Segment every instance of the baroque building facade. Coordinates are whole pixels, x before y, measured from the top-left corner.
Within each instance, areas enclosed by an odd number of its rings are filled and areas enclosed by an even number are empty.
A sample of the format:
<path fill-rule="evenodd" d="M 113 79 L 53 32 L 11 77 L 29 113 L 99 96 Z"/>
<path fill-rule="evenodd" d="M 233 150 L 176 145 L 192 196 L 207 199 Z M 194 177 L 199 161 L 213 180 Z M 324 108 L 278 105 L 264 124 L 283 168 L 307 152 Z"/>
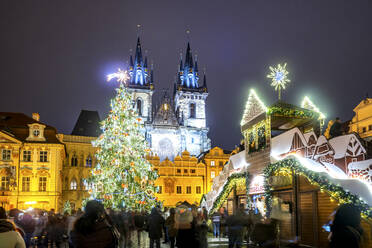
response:
<path fill-rule="evenodd" d="M 26 209 L 30 208 L 53 209 L 60 211 L 63 202 L 62 197 L 62 167 L 65 156 L 65 150 L 64 146 L 57 137 L 57 132 L 55 128 L 40 122 L 38 113 L 33 114 L 32 118 L 21 113 L 0 112 L 0 149 L 1 153 L 0 162 L 0 205 L 8 210 L 13 208 Z"/>

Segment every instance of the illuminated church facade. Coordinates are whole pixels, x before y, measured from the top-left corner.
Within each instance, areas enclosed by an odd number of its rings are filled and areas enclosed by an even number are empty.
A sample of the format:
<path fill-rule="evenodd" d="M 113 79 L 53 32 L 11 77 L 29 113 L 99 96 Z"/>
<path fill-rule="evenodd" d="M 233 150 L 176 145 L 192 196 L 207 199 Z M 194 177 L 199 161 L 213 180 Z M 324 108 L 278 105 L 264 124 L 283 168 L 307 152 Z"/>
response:
<path fill-rule="evenodd" d="M 181 155 L 183 151 L 188 151 L 191 156 L 196 156 L 211 149 L 211 142 L 208 136 L 209 129 L 206 123 L 206 101 L 208 94 L 205 74 L 201 85 L 200 81 L 197 61 L 192 55 L 190 45 L 188 42 L 185 59 L 181 57 L 179 66 L 177 79 L 174 83 L 174 89 L 172 97 L 168 92 L 164 92 L 159 106 L 154 106 L 153 101 L 154 85 L 153 68 L 148 67 L 147 57 L 143 58 L 140 40 L 138 37 L 136 51 L 134 57 L 131 54 L 128 71 L 130 77 L 128 85 L 129 90 L 133 98 L 133 103 L 138 113 L 138 117 L 142 119 L 144 126 L 143 131 L 152 152 L 152 156 L 159 157 L 160 161 L 167 159 L 173 161 L 176 156 Z"/>

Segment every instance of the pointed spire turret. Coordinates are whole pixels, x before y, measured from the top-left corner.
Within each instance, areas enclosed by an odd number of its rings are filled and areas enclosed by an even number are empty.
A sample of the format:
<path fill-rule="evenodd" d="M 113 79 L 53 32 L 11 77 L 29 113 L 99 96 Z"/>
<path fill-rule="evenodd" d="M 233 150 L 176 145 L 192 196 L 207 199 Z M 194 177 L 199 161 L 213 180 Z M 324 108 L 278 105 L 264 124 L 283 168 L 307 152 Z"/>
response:
<path fill-rule="evenodd" d="M 153 86 L 151 85 L 153 81 L 153 74 L 152 70 L 149 74 L 148 67 L 148 61 L 147 56 L 146 56 L 143 61 L 142 49 L 140 39 L 138 36 L 137 43 L 134 58 L 134 62 L 132 54 L 130 57 L 129 72 L 130 79 L 129 82 L 130 82 L 129 87 L 135 87 L 148 88 L 153 89 Z"/>
<path fill-rule="evenodd" d="M 194 64 L 194 60 L 192 55 L 190 43 L 188 42 L 185 56 L 184 65 L 182 62 L 182 54 L 181 56 L 179 70 L 179 76 L 178 85 L 180 85 L 185 89 L 191 89 L 195 90 L 200 88 L 199 87 L 198 80 L 199 80 L 198 73 L 198 68 L 197 59 L 195 56 L 195 66 Z"/>
<path fill-rule="evenodd" d="M 137 43 L 135 56 L 135 60 L 136 66 L 141 64 L 142 62 L 142 51 L 141 46 L 140 39 L 138 36 Z"/>
<path fill-rule="evenodd" d="M 148 56 L 145 57 L 144 68 L 147 69 L 148 68 L 147 57 Z"/>
<path fill-rule="evenodd" d="M 133 60 L 133 56 L 131 54 L 130 57 L 130 67 L 133 68 L 134 66 Z"/>

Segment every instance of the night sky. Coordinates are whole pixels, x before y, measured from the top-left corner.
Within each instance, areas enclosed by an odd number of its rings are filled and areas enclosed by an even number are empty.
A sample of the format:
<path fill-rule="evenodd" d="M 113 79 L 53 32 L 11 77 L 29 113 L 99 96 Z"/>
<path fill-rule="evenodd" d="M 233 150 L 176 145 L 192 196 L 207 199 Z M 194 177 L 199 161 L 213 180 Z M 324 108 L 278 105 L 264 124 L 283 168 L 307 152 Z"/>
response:
<path fill-rule="evenodd" d="M 283 96 L 283 100 L 298 105 L 307 94 L 329 118 L 340 117 L 343 121 L 353 118 L 353 108 L 369 93 L 372 97 L 372 1 L 335 0 L 331 1 L 280 0 L 266 1 L 185 1 L 85 0 L 66 1 L 34 0 L 2 0 L 0 4 L 0 80 L 1 84 L 0 99 L 0 111 L 26 113 L 39 112 L 42 121 L 57 128 L 59 132 L 70 134 L 81 109 L 98 110 L 102 119 L 109 109 L 109 100 L 113 97 L 115 84 L 105 82 L 105 76 L 119 67 L 126 67 L 131 49 L 135 49 L 138 31 L 137 24 L 141 24 L 140 34 L 143 49 L 154 64 L 156 99 L 164 89 L 172 88 L 181 50 L 185 53 L 186 45 L 189 38 L 193 52 L 198 54 L 199 71 L 206 67 L 209 94 L 207 105 L 207 118 L 212 146 L 218 145 L 226 149 L 233 148 L 241 138 L 239 125 L 250 87 L 254 89 L 267 105 L 274 103 L 278 97 L 266 77 L 270 65 L 287 62 L 291 83 Z M 187 29 L 192 30 L 188 39 L 186 33 Z"/>

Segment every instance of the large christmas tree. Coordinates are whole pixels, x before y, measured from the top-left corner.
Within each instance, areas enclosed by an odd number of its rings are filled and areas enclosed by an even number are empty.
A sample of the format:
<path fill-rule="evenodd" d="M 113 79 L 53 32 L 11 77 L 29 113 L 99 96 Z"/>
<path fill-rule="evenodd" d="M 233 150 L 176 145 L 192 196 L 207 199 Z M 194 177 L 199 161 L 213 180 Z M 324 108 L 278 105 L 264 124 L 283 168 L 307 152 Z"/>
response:
<path fill-rule="evenodd" d="M 108 79 L 116 78 L 120 85 L 116 90 L 117 93 L 115 98 L 111 100 L 111 110 L 106 119 L 101 122 L 101 128 L 103 133 L 92 144 L 99 149 L 96 154 L 97 164 L 88 180 L 93 186 L 90 191 L 92 198 L 102 200 L 105 206 L 117 209 L 123 207 L 127 209 L 146 210 L 150 209 L 157 204 L 154 194 L 158 188 L 154 184 L 158 174 L 152 169 L 152 165 L 146 160 L 146 155 L 149 150 L 143 134 L 140 130 L 141 125 L 141 119 L 137 117 L 136 111 L 133 107 L 132 99 L 126 87 L 126 82 L 128 78 L 126 72 L 119 70 L 118 73 L 109 75 Z"/>

